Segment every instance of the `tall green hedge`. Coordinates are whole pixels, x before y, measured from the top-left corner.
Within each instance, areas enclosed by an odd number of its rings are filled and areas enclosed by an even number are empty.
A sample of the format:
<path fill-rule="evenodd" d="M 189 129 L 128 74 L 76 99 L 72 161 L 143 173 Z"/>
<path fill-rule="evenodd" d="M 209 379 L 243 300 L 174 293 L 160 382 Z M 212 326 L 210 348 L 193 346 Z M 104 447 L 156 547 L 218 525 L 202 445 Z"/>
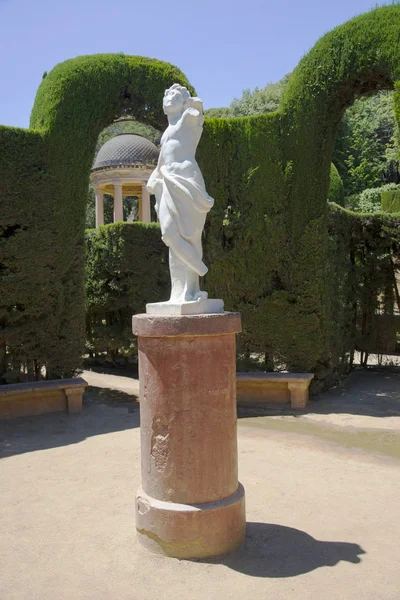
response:
<path fill-rule="evenodd" d="M 161 101 L 164 89 L 177 81 L 193 89 L 181 71 L 167 63 L 151 59 L 120 54 L 104 54 L 76 58 L 57 65 L 43 80 L 38 90 L 31 116 L 31 130 L 0 127 L 0 145 L 2 149 L 0 164 L 0 288 L 1 376 L 3 383 L 27 379 L 70 377 L 81 368 L 85 340 L 84 283 L 84 244 L 85 212 L 89 175 L 98 136 L 102 130 L 119 116 L 129 114 L 140 121 L 161 129 L 164 122 Z"/>
<path fill-rule="evenodd" d="M 161 239 L 160 225 L 134 222 L 110 224 L 96 229 L 86 230 L 86 312 L 87 350 L 94 355 L 105 353 L 112 358 L 131 355 L 136 349 L 136 341 L 132 335 L 132 315 L 145 312 L 146 302 L 167 300 L 169 295 L 168 251 Z"/>
<path fill-rule="evenodd" d="M 395 190 L 393 191 L 386 191 L 382 192 L 381 197 L 381 205 L 382 211 L 390 213 L 395 213 L 400 212 L 400 190 Z"/>
<path fill-rule="evenodd" d="M 348 354 L 351 362 L 355 349 L 367 353 L 379 353 L 379 347 L 384 354 L 386 347 L 395 346 L 396 331 L 399 327 L 399 320 L 395 310 L 400 304 L 396 280 L 396 260 L 400 253 L 400 216 L 381 213 L 369 214 L 353 213 L 333 204 L 330 208 L 329 229 L 331 251 L 330 258 L 332 293 L 334 301 L 333 309 L 337 320 L 335 348 L 338 356 Z"/>
<path fill-rule="evenodd" d="M 53 342 L 59 331 L 60 303 L 59 299 L 62 292 L 62 283 L 57 276 L 57 264 L 60 250 L 56 242 L 58 237 L 55 225 L 52 191 L 53 182 L 46 168 L 47 152 L 41 136 L 37 133 L 6 127 L 0 127 L 0 141 L 2 152 L 0 163 L 0 376 L 1 383 L 19 381 L 21 370 L 26 371 L 26 376 L 32 379 L 40 377 L 40 370 L 44 362 L 48 364 L 50 373 L 56 369 L 59 355 Z M 69 355 L 70 337 L 66 335 L 64 342 L 68 347 L 65 357 L 67 368 L 74 368 L 76 359 L 75 354 Z"/>
<path fill-rule="evenodd" d="M 242 311 L 244 332 L 239 338 L 239 354 L 246 359 L 254 353 L 263 353 L 269 365 L 297 370 L 313 370 L 321 381 L 349 359 L 342 352 L 341 336 L 346 335 L 346 305 L 340 309 L 333 281 L 342 286 L 344 258 L 332 263 L 333 246 L 329 231 L 328 188 L 335 133 L 344 111 L 358 95 L 369 94 L 382 89 L 394 89 L 397 118 L 400 114 L 400 5 L 382 7 L 356 18 L 326 34 L 300 62 L 290 79 L 278 112 L 250 118 L 207 120 L 198 155 L 209 193 L 217 199 L 205 232 L 205 251 L 210 270 L 206 283 L 211 294 L 225 299 L 227 308 Z M 77 58 L 58 65 L 42 82 L 33 107 L 30 132 L 0 127 L 0 143 L 7 153 L 1 173 L 0 193 L 8 224 L 1 237 L 6 267 L 2 269 L 4 291 L 0 316 L 3 333 L 3 368 L 7 382 L 18 370 L 17 362 L 26 363 L 26 377 L 36 377 L 43 365 L 52 376 L 69 376 L 80 368 L 83 345 L 84 319 L 84 220 L 88 178 L 98 134 L 118 116 L 129 113 L 137 120 L 163 130 L 165 123 L 161 103 L 164 89 L 175 81 L 189 85 L 183 74 L 171 65 L 150 59 L 120 55 L 98 55 Z M 31 217 L 23 212 L 34 201 L 36 211 Z"/>
<path fill-rule="evenodd" d="M 345 316 L 338 320 L 336 292 L 332 285 L 331 243 L 329 235 L 329 209 L 327 203 L 330 167 L 336 130 L 344 111 L 358 95 L 369 94 L 382 89 L 399 89 L 400 61 L 398 42 L 400 35 L 400 5 L 393 5 L 377 9 L 354 19 L 325 35 L 301 61 L 289 80 L 280 109 L 276 113 L 238 120 L 215 119 L 206 123 L 199 154 L 209 193 L 216 198 L 216 205 L 209 218 L 206 235 L 206 260 L 211 264 L 207 283 L 212 294 L 225 299 L 227 308 L 241 310 L 245 331 L 239 338 L 239 350 L 244 358 L 254 352 L 265 353 L 267 364 L 282 365 L 292 370 L 311 370 L 324 380 L 335 369 L 347 365 L 348 357 L 337 350 L 337 340 L 347 333 Z M 395 92 L 395 104 L 399 115 L 399 94 Z"/>

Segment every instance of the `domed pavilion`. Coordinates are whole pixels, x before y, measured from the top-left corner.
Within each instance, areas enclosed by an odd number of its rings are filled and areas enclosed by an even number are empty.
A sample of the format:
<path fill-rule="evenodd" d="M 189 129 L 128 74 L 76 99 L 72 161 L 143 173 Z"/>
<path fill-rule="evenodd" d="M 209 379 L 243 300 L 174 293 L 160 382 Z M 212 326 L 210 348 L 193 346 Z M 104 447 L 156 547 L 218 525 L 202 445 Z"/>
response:
<path fill-rule="evenodd" d="M 100 148 L 91 171 L 90 178 L 96 192 L 96 228 L 104 224 L 104 194 L 110 194 L 114 199 L 114 222 L 123 221 L 123 205 L 122 200 L 124 196 L 137 196 L 139 201 L 139 221 L 150 223 L 151 219 L 150 194 L 146 189 L 147 182 L 158 161 L 159 150 L 152 142 L 137 134 L 124 133 L 111 138 Z"/>

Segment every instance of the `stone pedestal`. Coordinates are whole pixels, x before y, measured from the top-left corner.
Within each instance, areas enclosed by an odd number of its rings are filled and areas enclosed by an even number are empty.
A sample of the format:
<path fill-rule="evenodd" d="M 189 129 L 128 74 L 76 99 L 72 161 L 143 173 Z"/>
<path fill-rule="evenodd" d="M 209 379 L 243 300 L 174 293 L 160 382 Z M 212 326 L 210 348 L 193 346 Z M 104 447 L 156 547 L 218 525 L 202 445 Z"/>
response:
<path fill-rule="evenodd" d="M 238 483 L 237 462 L 236 401 L 236 376 L 235 335 L 241 330 L 240 315 L 236 313 L 222 313 L 184 316 L 137 315 L 133 317 L 133 333 L 138 336 L 140 392 L 142 474 L 142 488 L 138 491 L 136 501 L 136 526 L 141 540 L 155 551 L 179 558 L 199 558 L 222 554 L 235 549 L 245 537 L 245 515 L 244 488 Z"/>

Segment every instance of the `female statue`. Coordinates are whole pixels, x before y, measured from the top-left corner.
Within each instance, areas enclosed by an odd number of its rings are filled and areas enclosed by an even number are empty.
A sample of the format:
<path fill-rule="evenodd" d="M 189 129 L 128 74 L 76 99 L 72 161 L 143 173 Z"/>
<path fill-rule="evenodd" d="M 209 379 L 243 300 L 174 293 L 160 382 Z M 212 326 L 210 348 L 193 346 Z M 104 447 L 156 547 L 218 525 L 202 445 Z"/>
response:
<path fill-rule="evenodd" d="M 190 301 L 200 301 L 207 298 L 207 293 L 200 291 L 199 276 L 204 276 L 208 270 L 202 259 L 202 249 L 201 238 L 207 213 L 212 207 L 215 201 L 206 192 L 204 180 L 195 158 L 196 149 L 202 133 L 204 118 L 202 108 L 202 101 L 198 98 L 191 97 L 187 88 L 176 83 L 164 92 L 163 107 L 169 124 L 161 139 L 161 149 L 157 166 L 148 181 L 147 189 L 156 196 L 156 209 L 160 223 L 163 241 L 169 248 L 169 263 L 172 287 L 169 303 L 180 304 Z"/>

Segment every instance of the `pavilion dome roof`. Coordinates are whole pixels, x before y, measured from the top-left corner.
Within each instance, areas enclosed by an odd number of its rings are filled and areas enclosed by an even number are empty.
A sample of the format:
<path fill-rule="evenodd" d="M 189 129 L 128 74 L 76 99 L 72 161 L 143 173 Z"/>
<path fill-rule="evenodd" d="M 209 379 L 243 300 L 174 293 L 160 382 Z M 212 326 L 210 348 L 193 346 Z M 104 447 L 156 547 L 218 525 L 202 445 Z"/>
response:
<path fill-rule="evenodd" d="M 156 166 L 158 160 L 159 152 L 158 148 L 150 141 L 144 137 L 137 134 L 125 133 L 116 136 L 107 141 L 100 149 L 93 164 L 92 171 L 102 170 L 108 168 L 147 167 L 152 167 Z"/>

